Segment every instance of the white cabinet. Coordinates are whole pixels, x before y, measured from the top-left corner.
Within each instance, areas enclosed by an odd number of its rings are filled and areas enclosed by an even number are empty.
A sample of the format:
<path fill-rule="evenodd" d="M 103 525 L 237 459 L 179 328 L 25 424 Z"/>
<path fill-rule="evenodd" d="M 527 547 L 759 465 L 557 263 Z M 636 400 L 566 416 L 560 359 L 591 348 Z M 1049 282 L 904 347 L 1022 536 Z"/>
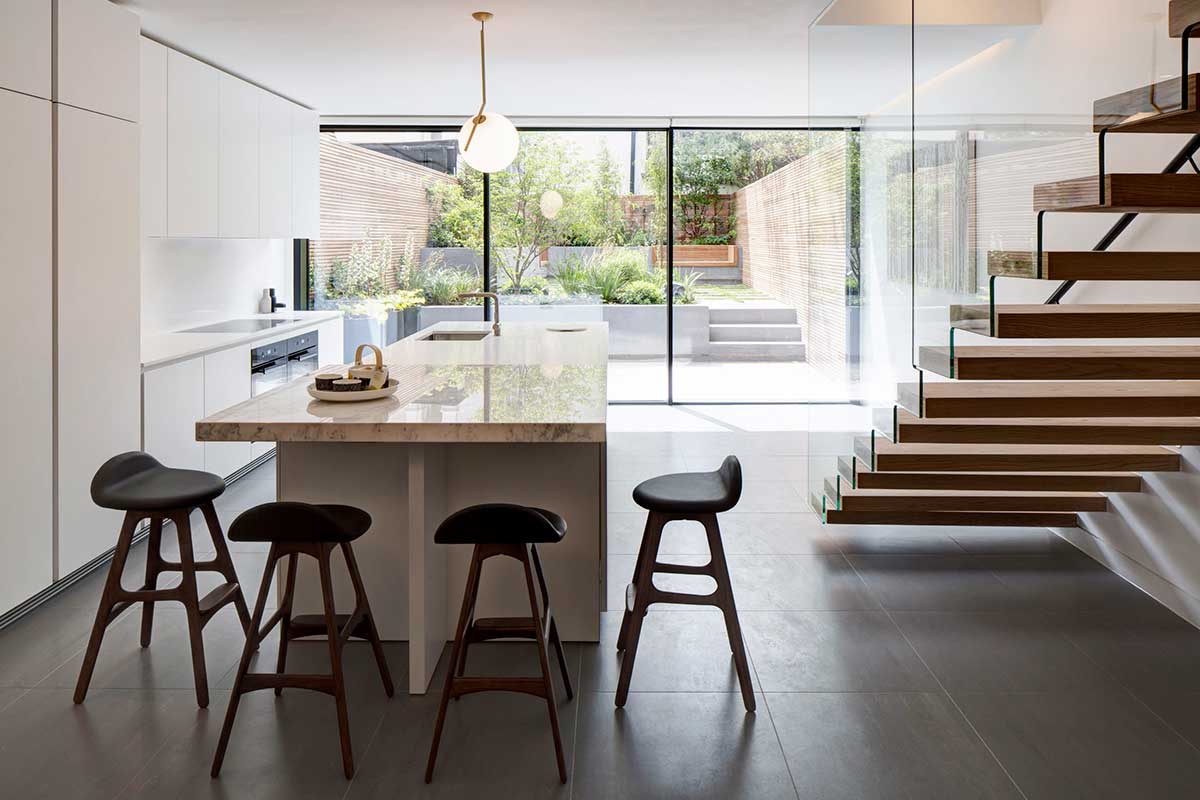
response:
<path fill-rule="evenodd" d="M 136 122 L 139 108 L 139 46 L 140 18 L 134 13 L 104 0 L 55 0 L 56 63 L 56 95 L 53 99 L 57 102 Z"/>
<path fill-rule="evenodd" d="M 219 231 L 219 149 L 220 73 L 212 67 L 173 50 L 169 50 L 167 62 L 167 234 L 173 237 L 216 237 Z"/>
<path fill-rule="evenodd" d="M 140 159 L 141 171 L 140 192 L 142 236 L 162 237 L 167 235 L 167 70 L 168 48 L 143 37 L 140 41 Z"/>
<path fill-rule="evenodd" d="M 259 234 L 259 89 L 230 75 L 220 73 L 219 148 L 220 175 L 219 214 L 219 236 L 227 238 L 257 238 Z"/>
<path fill-rule="evenodd" d="M 250 347 L 229 348 L 203 357 L 204 369 L 203 405 L 204 416 L 209 416 L 250 398 Z M 252 455 L 252 447 L 250 442 L 206 442 L 204 446 L 204 468 L 208 471 L 226 478 L 250 462 Z"/>
<path fill-rule="evenodd" d="M 204 359 L 195 358 L 150 370 L 143 374 L 144 419 L 143 424 L 144 450 L 169 467 L 199 470 L 205 469 L 205 446 L 195 439 L 195 423 L 204 416 L 204 398 L 205 380 Z"/>
<path fill-rule="evenodd" d="M 22 365 L 19 391 L 8 392 L 4 401 L 4 447 L 0 454 L 0 482 L 3 486 L 4 523 L 0 527 L 0 613 L 4 613 L 51 583 L 53 564 L 53 502 L 52 373 L 48 366 L 53 363 L 52 286 L 52 195 L 51 102 L 0 89 L 0 149 L 6 154 L 0 161 L 0 249 L 6 261 L 4 285 L 7 307 L 0 319 L 0 360 L 7 365 Z"/>
<path fill-rule="evenodd" d="M 292 106 L 292 238 L 320 239 L 319 154 L 319 115 L 314 111 L 298 106 Z"/>
<path fill-rule="evenodd" d="M 260 121 L 260 236 L 264 238 L 292 238 L 292 125 L 291 112 L 293 104 L 277 96 L 260 91 L 259 117 Z"/>
<path fill-rule="evenodd" d="M 46 99 L 51 98 L 51 69 L 52 47 L 51 0 L 5 0 L 0 5 L 0 88 L 23 93 Z"/>
<path fill-rule="evenodd" d="M 343 345 L 344 329 L 343 319 L 339 318 L 318 325 L 318 360 L 321 367 L 342 365 L 344 361 Z"/>
<path fill-rule="evenodd" d="M 95 507 L 88 490 L 94 471 L 111 456 L 139 448 L 141 439 L 139 295 L 138 125 L 116 118 L 55 104 L 58 137 L 56 176 L 57 187 L 56 272 L 57 297 L 58 551 L 56 577 L 66 575 L 115 544 L 122 515 Z"/>

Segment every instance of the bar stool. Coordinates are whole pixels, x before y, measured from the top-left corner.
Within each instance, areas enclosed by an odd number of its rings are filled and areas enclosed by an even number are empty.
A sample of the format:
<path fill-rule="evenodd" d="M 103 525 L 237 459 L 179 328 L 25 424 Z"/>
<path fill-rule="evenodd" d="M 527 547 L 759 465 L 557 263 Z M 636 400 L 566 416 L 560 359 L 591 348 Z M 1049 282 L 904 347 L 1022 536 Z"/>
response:
<path fill-rule="evenodd" d="M 626 606 L 617 642 L 617 651 L 624 651 L 615 702 L 618 709 L 626 704 L 643 620 L 650 604 L 669 603 L 716 606 L 722 610 L 746 711 L 755 711 L 756 705 L 716 513 L 732 509 L 740 498 L 742 483 L 740 463 L 736 457 L 728 456 L 718 471 L 705 473 L 679 473 L 660 476 L 642 482 L 633 490 L 633 499 L 649 512 L 631 584 L 626 589 Z M 701 566 L 664 564 L 657 561 L 663 530 L 667 523 L 676 520 L 699 521 L 705 527 L 711 562 Z M 703 595 L 659 590 L 653 583 L 654 573 L 709 576 L 716 582 L 717 588 L 711 594 Z"/>
<path fill-rule="evenodd" d="M 253 617 L 211 769 L 214 779 L 219 774 L 242 693 L 271 688 L 280 696 L 284 687 L 308 689 L 334 695 L 345 778 L 352 779 L 354 771 L 342 661 L 343 648 L 349 637 L 370 641 L 387 697 L 393 697 L 394 687 L 351 544 L 370 528 L 371 518 L 367 511 L 343 505 L 313 505 L 295 502 L 273 502 L 257 506 L 241 514 L 231 525 L 229 536 L 232 541 L 271 543 Z M 327 636 L 331 666 L 330 675 L 285 673 L 288 645 L 291 640 L 320 635 Z M 318 563 L 324 614 L 292 616 L 297 567 L 300 554 L 312 556 Z M 355 593 L 355 609 L 348 615 L 335 613 L 330 563 L 332 553 L 340 547 Z M 255 651 L 277 623 L 281 626 L 280 644 L 275 673 L 249 673 L 249 665 Z M 286 556 L 288 560 L 284 594 L 275 612 L 263 627 L 262 619 L 277 561 Z"/>
<path fill-rule="evenodd" d="M 574 698 L 564 652 L 551 610 L 548 592 L 536 544 L 558 543 L 566 534 L 567 525 L 562 517 L 548 510 L 509 504 L 483 504 L 462 509 L 445 519 L 434 534 L 435 544 L 474 544 L 459 621 L 449 661 L 425 776 L 425 783 L 431 783 L 449 700 L 472 692 L 505 691 L 525 693 L 544 698 L 547 704 L 554 743 L 560 782 L 565 784 L 567 779 L 553 684 L 547 652 L 547 641 L 554 646 L 568 699 Z M 508 556 L 523 565 L 531 617 L 474 619 L 483 561 L 496 556 Z M 537 644 L 541 677 L 500 677 L 464 676 L 468 646 L 472 643 L 503 638 L 533 639 Z M 540 613 L 537 596 L 540 590 L 542 609 Z"/>
<path fill-rule="evenodd" d="M 143 603 L 140 645 L 144 648 L 151 644 L 154 604 L 160 601 L 179 601 L 186 611 L 197 702 L 203 709 L 209 701 L 202 629 L 219 610 L 229 603 L 234 603 L 244 629 L 249 629 L 250 616 L 212 501 L 223 493 L 227 485 L 219 476 L 200 471 L 168 468 L 146 453 L 134 450 L 109 459 L 95 474 L 90 489 L 93 501 L 101 507 L 126 512 L 74 693 L 74 703 L 81 704 L 86 697 L 106 628 L 124 611 L 136 602 Z M 138 524 L 147 518 L 150 522 L 144 586 L 132 592 L 122 587 L 122 575 Z M 189 517 L 196 507 L 203 513 L 216 554 L 211 560 L 195 562 Z M 180 562 L 165 561 L 160 554 L 163 520 L 172 520 L 177 532 L 180 554 Z M 198 596 L 196 572 L 219 572 L 226 580 L 202 598 Z M 181 585 L 170 589 L 156 589 L 159 574 L 181 572 Z"/>

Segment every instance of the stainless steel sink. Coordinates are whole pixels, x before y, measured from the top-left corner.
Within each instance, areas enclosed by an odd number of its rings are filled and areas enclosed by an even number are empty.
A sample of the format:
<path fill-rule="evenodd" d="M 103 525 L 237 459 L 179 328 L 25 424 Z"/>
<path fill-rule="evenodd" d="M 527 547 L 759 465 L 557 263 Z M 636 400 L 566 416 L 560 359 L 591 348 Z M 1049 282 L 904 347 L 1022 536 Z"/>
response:
<path fill-rule="evenodd" d="M 420 338 L 419 341 L 479 341 L 491 335 L 491 331 L 437 331 Z"/>

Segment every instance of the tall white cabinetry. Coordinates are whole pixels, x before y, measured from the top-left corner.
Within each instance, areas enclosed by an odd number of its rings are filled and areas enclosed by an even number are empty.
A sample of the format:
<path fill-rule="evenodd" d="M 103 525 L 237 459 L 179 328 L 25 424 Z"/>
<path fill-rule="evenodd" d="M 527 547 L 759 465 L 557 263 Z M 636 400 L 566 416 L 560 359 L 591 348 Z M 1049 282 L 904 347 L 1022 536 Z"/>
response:
<path fill-rule="evenodd" d="M 0 88 L 45 99 L 51 99 L 51 42 L 52 14 L 50 0 L 4 0 L 0 5 Z"/>
<path fill-rule="evenodd" d="M 143 237 L 163 237 L 167 235 L 167 70 L 168 48 L 149 39 L 140 38 L 140 179 L 141 231 Z"/>
<path fill-rule="evenodd" d="M 282 98 L 265 93 L 260 96 L 259 112 L 260 126 L 259 152 L 260 166 L 260 233 L 265 238 L 292 238 L 292 104 Z"/>
<path fill-rule="evenodd" d="M 212 67 L 170 49 L 167 55 L 167 228 L 169 237 L 214 237 L 218 235 L 220 213 L 219 209 L 220 73 Z"/>
<path fill-rule="evenodd" d="M 20 390 L 8 393 L 4 403 L 4 447 L 0 452 L 0 480 L 4 488 L 4 524 L 0 526 L 0 614 L 51 584 L 53 565 L 53 401 L 52 372 L 45 366 L 53 363 L 52 274 L 52 179 L 51 102 L 0 89 L 0 148 L 7 156 L 0 160 L 0 252 L 5 253 L 5 292 L 8 308 L 0 318 L 0 359 L 7 364 L 39 365 L 21 371 Z M 14 9 L 5 7 L 6 16 Z"/>
<path fill-rule="evenodd" d="M 114 545 L 121 515 L 94 506 L 88 487 L 95 470 L 112 455 L 139 448 L 141 439 L 140 382 L 138 151 L 138 125 L 105 115 L 57 104 L 57 279 L 58 473 L 58 577 L 67 574 Z M 137 51 L 136 36 L 128 45 Z"/>
<path fill-rule="evenodd" d="M 291 110 L 292 130 L 292 238 L 320 239 L 319 158 L 319 115 L 313 111 L 293 106 Z"/>
<path fill-rule="evenodd" d="M 220 216 L 217 234 L 224 238 L 258 238 L 260 229 L 259 124 L 259 97 L 261 89 L 222 72 L 219 79 L 219 206 Z"/>

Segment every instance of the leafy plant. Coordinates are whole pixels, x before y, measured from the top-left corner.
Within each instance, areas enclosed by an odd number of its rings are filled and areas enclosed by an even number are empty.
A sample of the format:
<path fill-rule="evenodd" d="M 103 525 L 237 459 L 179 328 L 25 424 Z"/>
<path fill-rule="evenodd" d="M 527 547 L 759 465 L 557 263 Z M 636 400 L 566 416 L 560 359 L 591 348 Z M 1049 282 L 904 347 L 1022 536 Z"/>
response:
<path fill-rule="evenodd" d="M 539 276 L 526 276 L 519 287 L 515 286 L 510 282 L 506 282 L 499 288 L 499 292 L 503 294 L 536 295 L 545 295 L 549 293 L 549 283 L 546 278 Z"/>
<path fill-rule="evenodd" d="M 402 289 L 395 292 L 379 297 L 378 300 L 389 310 L 394 310 L 401 311 L 425 304 L 425 296 L 423 292 L 411 289 Z"/>
<path fill-rule="evenodd" d="M 445 267 L 432 268 L 426 267 L 414 274 L 412 280 L 414 290 L 422 294 L 427 304 L 434 305 L 458 305 L 465 304 L 464 300 L 459 299 L 459 295 L 466 292 L 478 291 L 481 285 L 481 279 L 479 274 Z"/>
<path fill-rule="evenodd" d="M 616 301 L 621 304 L 637 305 L 665 304 L 665 292 L 662 284 L 646 279 L 640 279 L 628 282 L 619 289 L 616 294 Z"/>
<path fill-rule="evenodd" d="M 557 263 L 553 277 L 565 295 L 586 295 L 591 293 L 591 272 L 589 266 L 582 257 L 572 254 Z"/>

